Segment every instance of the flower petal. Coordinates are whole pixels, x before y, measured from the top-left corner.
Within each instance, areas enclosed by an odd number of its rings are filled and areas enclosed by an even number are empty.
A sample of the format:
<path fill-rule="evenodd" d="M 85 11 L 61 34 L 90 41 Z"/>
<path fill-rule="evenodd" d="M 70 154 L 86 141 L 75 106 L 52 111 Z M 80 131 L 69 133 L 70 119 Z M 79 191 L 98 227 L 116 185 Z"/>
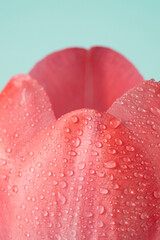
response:
<path fill-rule="evenodd" d="M 85 74 L 85 68 L 87 56 L 87 52 L 85 49 L 77 48 L 70 48 L 72 49 L 67 49 L 53 53 L 46 57 L 36 64 L 29 74 L 34 78 L 38 80 L 40 84 L 44 87 L 50 99 L 54 109 L 55 114 L 57 118 L 63 114 L 82 107 L 84 106 L 84 92 L 85 88 L 84 84 Z"/>
<path fill-rule="evenodd" d="M 90 58 L 93 83 L 94 94 L 93 99 L 94 103 L 93 108 L 102 111 L 106 111 L 118 97 L 122 96 L 126 92 L 131 88 L 132 88 L 142 81 L 144 80 L 132 63 L 130 62 L 123 56 L 117 52 L 108 48 L 102 47 L 95 47 L 90 50 Z"/>
<path fill-rule="evenodd" d="M 127 128 L 131 130 L 136 137 L 138 142 L 143 145 L 143 146 L 150 157 L 150 159 L 160 179 L 160 166 L 159 162 L 160 150 L 160 82 L 156 82 L 153 80 L 145 81 L 141 84 L 126 93 L 119 99 L 115 102 L 113 104 L 109 110 L 109 113 L 113 114 L 113 115 L 121 120 Z M 160 183 L 159 186 L 160 188 Z"/>
<path fill-rule="evenodd" d="M 107 110 L 111 105 L 115 99 L 119 97 L 129 89 L 133 87 L 143 80 L 143 79 L 136 69 L 128 60 L 118 53 L 108 48 L 100 47 L 94 47 L 88 51 L 81 48 L 71 48 L 56 52 L 48 56 L 37 63 L 30 73 L 31 76 L 39 81 L 45 89 L 54 107 L 56 117 L 59 117 L 63 114 L 81 108 L 92 108 L 103 111 Z"/>
<path fill-rule="evenodd" d="M 12 162 L 12 157 L 24 147 L 26 143 L 32 138 L 37 131 L 39 131 L 55 120 L 54 114 L 51 109 L 51 105 L 47 96 L 43 88 L 38 84 L 36 80 L 31 79 L 29 75 L 17 75 L 12 78 L 7 85 L 0 95 L 0 166 L 5 165 L 6 161 Z"/>
<path fill-rule="evenodd" d="M 31 79 L 29 75 L 17 75 L 12 78 L 7 85 L 0 95 L 0 183 L 1 183 L 0 187 L 1 191 L 0 196 L 0 239 L 9 239 L 8 232 L 8 227 L 10 219 L 9 215 L 11 214 L 12 210 L 9 206 L 9 201 L 4 190 L 9 187 L 10 176 L 12 172 L 16 171 L 16 176 L 20 176 L 21 172 L 17 168 L 17 159 L 16 157 L 19 152 L 25 145 L 35 134 L 38 130 L 39 131 L 55 120 L 54 114 L 51 109 L 51 105 L 47 96 L 43 88 L 38 84 L 36 80 Z M 16 237 L 13 239 L 17 239 Z"/>
<path fill-rule="evenodd" d="M 10 185 L 9 189 L 5 189 L 6 195 L 10 204 L 10 223 L 9 228 L 12 239 L 20 240 L 25 239 L 34 239 L 38 240 L 45 239 L 62 239 L 66 240 L 71 239 L 85 239 L 89 240 L 93 239 L 108 240 L 115 239 L 122 240 L 126 239 L 143 240 L 158 240 L 158 236 L 160 196 L 157 191 L 159 184 L 155 175 L 155 170 L 152 166 L 150 158 L 146 153 L 143 145 L 139 144 L 133 134 L 117 119 L 107 113 L 102 114 L 92 110 L 80 110 L 65 115 L 55 122 L 55 124 L 48 127 L 36 136 L 20 154 L 19 161 L 16 171 L 21 171 L 21 176 L 17 176 L 13 173 L 10 181 Z M 24 162 L 20 161 L 23 156 Z"/>

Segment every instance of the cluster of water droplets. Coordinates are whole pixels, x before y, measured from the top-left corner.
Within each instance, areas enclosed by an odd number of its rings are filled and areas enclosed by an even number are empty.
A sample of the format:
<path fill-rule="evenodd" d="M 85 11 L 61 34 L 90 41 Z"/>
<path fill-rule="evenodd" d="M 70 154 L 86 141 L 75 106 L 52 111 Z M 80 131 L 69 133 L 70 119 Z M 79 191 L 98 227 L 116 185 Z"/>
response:
<path fill-rule="evenodd" d="M 137 151 L 136 146 L 131 133 L 124 128 L 119 120 L 108 115 L 95 114 L 94 117 L 86 111 L 84 116 L 73 115 L 69 121 L 64 117 L 62 126 L 58 122 L 50 128 L 46 129 L 42 135 L 38 136 L 41 140 L 42 146 L 41 151 L 35 149 L 27 151 L 25 154 L 20 156 L 21 162 L 21 169 L 25 165 L 25 169 L 14 184 L 8 186 L 8 191 L 20 205 L 16 214 L 16 227 L 22 231 L 24 239 L 32 239 L 36 236 L 37 239 L 45 239 L 46 235 L 50 239 L 84 239 L 110 239 L 110 236 L 115 237 L 117 233 L 121 239 L 138 239 L 140 231 L 143 236 L 147 236 L 147 232 L 150 228 L 154 228 L 153 223 L 158 220 L 159 216 L 160 200 L 160 192 L 156 185 L 152 188 L 151 183 L 157 180 L 154 174 L 154 169 L 144 154 Z M 32 144 L 27 149 L 32 149 Z M 30 162 L 33 164 L 26 164 L 26 162 Z M 30 230 L 35 228 L 35 232 Z M 152 213 L 150 209 L 154 209 Z"/>

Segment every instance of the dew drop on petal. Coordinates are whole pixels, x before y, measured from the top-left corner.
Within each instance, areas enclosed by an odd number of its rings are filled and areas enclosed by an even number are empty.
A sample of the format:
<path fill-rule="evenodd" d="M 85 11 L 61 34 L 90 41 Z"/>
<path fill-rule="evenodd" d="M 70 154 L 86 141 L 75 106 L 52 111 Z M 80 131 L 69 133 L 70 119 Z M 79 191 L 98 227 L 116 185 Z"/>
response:
<path fill-rule="evenodd" d="M 34 154 L 35 153 L 31 151 L 30 153 L 29 151 L 29 155 L 32 157 Z"/>
<path fill-rule="evenodd" d="M 69 133 L 71 131 L 70 128 L 66 127 L 65 129 L 64 127 L 64 131 L 67 133 Z"/>
<path fill-rule="evenodd" d="M 74 174 L 75 173 L 71 170 L 68 170 L 67 172 L 67 176 L 73 176 Z"/>
<path fill-rule="evenodd" d="M 91 212 L 85 212 L 85 216 L 88 217 L 92 217 L 93 215 L 93 213 Z"/>
<path fill-rule="evenodd" d="M 108 149 L 108 153 L 113 154 L 117 153 L 116 152 L 116 150 L 114 149 Z"/>
<path fill-rule="evenodd" d="M 66 188 L 67 184 L 65 181 L 61 181 L 60 184 L 61 189 L 62 188 Z"/>
<path fill-rule="evenodd" d="M 48 211 L 44 211 L 43 214 L 44 217 L 50 216 L 49 215 Z"/>
<path fill-rule="evenodd" d="M 81 143 L 81 141 L 79 137 L 75 138 L 72 140 L 72 145 L 75 147 L 79 147 Z"/>
<path fill-rule="evenodd" d="M 97 205 L 97 210 L 98 214 L 103 214 L 105 210 L 104 206 L 100 205 L 98 207 Z"/>
<path fill-rule="evenodd" d="M 78 168 L 81 170 L 85 168 L 85 164 L 86 163 L 82 162 L 78 164 Z"/>
<path fill-rule="evenodd" d="M 11 148 L 7 148 L 6 151 L 7 153 L 11 153 L 12 151 L 12 149 Z"/>
<path fill-rule="evenodd" d="M 104 162 L 104 167 L 110 169 L 112 169 L 117 167 L 117 163 L 115 161 L 111 160 L 112 161 Z"/>
<path fill-rule="evenodd" d="M 62 205 L 64 205 L 66 203 L 66 199 L 63 194 L 62 195 L 59 191 L 58 194 L 58 203 Z"/>
<path fill-rule="evenodd" d="M 97 226 L 100 228 L 104 226 L 104 223 L 100 220 L 99 222 L 98 220 Z"/>
<path fill-rule="evenodd" d="M 77 123 L 79 120 L 80 119 L 76 116 L 72 116 L 71 119 L 73 123 Z"/>
<path fill-rule="evenodd" d="M 130 152 L 133 152 L 135 150 L 133 146 L 126 146 L 126 150 Z"/>
<path fill-rule="evenodd" d="M 17 193 L 18 192 L 18 188 L 17 185 L 13 185 L 12 189 L 13 191 L 13 192 Z"/>
<path fill-rule="evenodd" d="M 121 121 L 117 119 L 113 119 L 111 120 L 110 121 L 110 126 L 115 129 L 121 124 Z"/>
<path fill-rule="evenodd" d="M 160 199 L 160 191 L 154 191 L 154 197 L 158 199 L 159 197 Z"/>
<path fill-rule="evenodd" d="M 103 194 L 108 194 L 109 192 L 107 188 L 100 188 L 100 193 Z"/>
<path fill-rule="evenodd" d="M 115 141 L 115 143 L 119 146 L 121 146 L 123 143 L 121 139 L 116 138 Z"/>
<path fill-rule="evenodd" d="M 148 216 L 146 212 L 145 212 L 141 214 L 140 217 L 142 219 L 148 218 Z"/>

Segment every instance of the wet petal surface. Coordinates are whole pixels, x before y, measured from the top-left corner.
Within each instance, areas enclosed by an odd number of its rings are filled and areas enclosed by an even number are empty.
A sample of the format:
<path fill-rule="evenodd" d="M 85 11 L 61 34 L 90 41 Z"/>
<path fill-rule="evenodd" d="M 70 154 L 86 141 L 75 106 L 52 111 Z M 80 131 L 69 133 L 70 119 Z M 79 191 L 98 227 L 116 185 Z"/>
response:
<path fill-rule="evenodd" d="M 149 240 L 158 240 L 159 233 L 160 203 L 159 184 L 155 169 L 151 162 L 149 157 L 142 145 L 138 143 L 136 138 L 119 120 L 107 113 L 102 114 L 91 110 L 80 110 L 65 115 L 55 122 L 55 124 L 48 127 L 36 136 L 33 139 L 21 153 L 18 159 L 19 163 L 19 170 L 24 169 L 20 177 L 16 175 L 17 171 L 11 175 L 9 184 L 3 191 L 12 212 L 11 219 L 8 229 L 12 229 L 10 233 L 13 239 L 34 239 L 38 240 L 43 239 L 52 239 L 57 240 L 66 239 L 109 240 L 113 239 L 118 240 L 126 239 Z"/>
<path fill-rule="evenodd" d="M 4 193 L 4 189 L 6 190 L 10 176 L 14 170 L 16 172 L 16 176 L 21 175 L 21 170 L 16 171 L 17 167 L 17 160 L 16 156 L 18 155 L 20 151 L 25 145 L 36 133 L 55 120 L 54 114 L 51 109 L 51 105 L 47 96 L 44 90 L 36 81 L 32 79 L 27 75 L 18 75 L 13 77 L 5 88 L 0 95 L 0 184 L 1 191 L 0 196 L 0 202 L 1 206 L 0 215 L 0 239 L 9 239 L 5 236 L 8 235 L 8 225 L 10 221 L 11 210 L 9 207 L 8 202 Z M 13 187 L 14 191 L 16 191 L 16 187 Z"/>
<path fill-rule="evenodd" d="M 156 82 L 153 80 L 145 81 L 137 87 L 132 89 L 126 93 L 120 98 L 115 101 L 112 106 L 109 110 L 109 113 L 113 114 L 113 115 L 121 120 L 128 129 L 130 129 L 137 139 L 137 143 L 138 142 L 145 148 L 147 153 L 150 158 L 152 163 L 160 177 L 160 163 L 159 159 L 160 151 L 160 82 Z"/>

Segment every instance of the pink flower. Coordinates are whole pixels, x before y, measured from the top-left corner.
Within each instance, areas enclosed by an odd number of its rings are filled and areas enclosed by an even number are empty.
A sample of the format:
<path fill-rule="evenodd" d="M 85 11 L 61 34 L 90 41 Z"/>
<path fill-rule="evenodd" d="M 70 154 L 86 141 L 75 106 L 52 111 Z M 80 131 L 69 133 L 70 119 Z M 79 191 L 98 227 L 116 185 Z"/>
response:
<path fill-rule="evenodd" d="M 160 240 L 160 122 L 160 83 L 153 80 L 145 81 L 132 64 L 122 56 L 111 49 L 100 47 L 93 47 L 89 51 L 79 48 L 72 48 L 53 53 L 37 63 L 28 75 L 21 74 L 12 78 L 0 95 L 0 176 L 1 180 L 0 191 L 0 240 L 49 240 Z"/>

